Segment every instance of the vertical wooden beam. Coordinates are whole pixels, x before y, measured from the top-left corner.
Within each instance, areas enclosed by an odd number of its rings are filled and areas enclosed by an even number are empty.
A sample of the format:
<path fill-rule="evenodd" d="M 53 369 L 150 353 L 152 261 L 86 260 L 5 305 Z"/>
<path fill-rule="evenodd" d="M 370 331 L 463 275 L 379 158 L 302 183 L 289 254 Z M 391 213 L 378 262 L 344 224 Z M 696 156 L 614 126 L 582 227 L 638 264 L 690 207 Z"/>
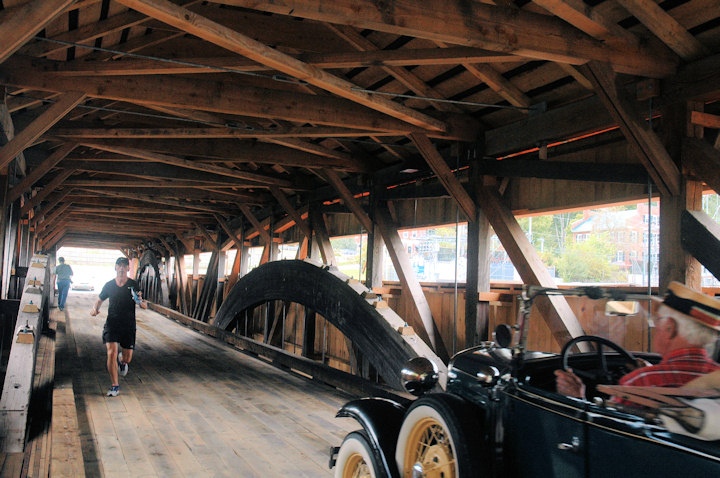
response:
<path fill-rule="evenodd" d="M 303 325 L 302 350 L 302 357 L 315 358 L 316 355 L 314 346 L 316 333 L 316 311 L 305 306 L 305 311 Z"/>
<path fill-rule="evenodd" d="M 432 315 L 429 305 L 418 280 L 413 272 L 411 262 L 399 235 L 396 227 L 391 218 L 389 209 L 383 205 L 379 205 L 376 219 L 395 269 L 403 286 L 403 291 L 409 295 L 409 301 L 420 320 L 419 322 L 411 319 L 411 323 L 417 334 L 431 346 L 440 358 L 447 362 L 449 355 Z"/>
<path fill-rule="evenodd" d="M 367 233 L 368 235 L 366 257 L 366 286 L 372 290 L 374 287 L 382 287 L 383 283 L 382 275 L 383 269 L 383 245 L 382 236 L 376 222 L 375 218 L 377 213 L 378 202 L 377 195 L 378 191 L 376 187 L 371 189 L 370 199 L 370 214 L 372 227 Z"/>
<path fill-rule="evenodd" d="M 489 265 L 491 230 L 490 222 L 481 208 L 477 208 L 475 217 L 468 220 L 467 254 L 467 266 L 465 292 L 465 348 L 472 347 L 489 338 L 489 302 L 479 300 L 479 293 L 490 291 L 490 276 Z M 471 182 L 473 190 L 480 186 L 482 180 L 477 167 L 477 160 L 471 163 Z"/>
<path fill-rule="evenodd" d="M 680 179 L 680 191 L 677 195 L 661 194 L 660 201 L 660 209 L 659 262 L 658 266 L 659 284 L 659 292 L 663 294 L 671 281 L 678 281 L 684 283 L 689 287 L 700 290 L 701 286 L 701 265 L 695 258 L 684 250 L 682 246 L 680 232 L 683 212 L 687 210 L 702 210 L 702 183 L 688 177 L 683 174 Z M 665 147 L 671 157 L 679 164 L 683 157 L 682 151 L 687 133 L 694 135 L 695 131 L 691 126 L 690 116 L 687 103 L 683 102 L 667 106 L 663 111 L 661 131 Z"/>
<path fill-rule="evenodd" d="M 69 92 L 64 94 L 51 106 L 21 132 L 0 149 L 0 170 L 5 169 L 10 162 L 19 154 L 36 140 L 58 121 L 64 117 L 67 113 L 84 100 L 85 96 L 83 93 L 73 92 Z"/>

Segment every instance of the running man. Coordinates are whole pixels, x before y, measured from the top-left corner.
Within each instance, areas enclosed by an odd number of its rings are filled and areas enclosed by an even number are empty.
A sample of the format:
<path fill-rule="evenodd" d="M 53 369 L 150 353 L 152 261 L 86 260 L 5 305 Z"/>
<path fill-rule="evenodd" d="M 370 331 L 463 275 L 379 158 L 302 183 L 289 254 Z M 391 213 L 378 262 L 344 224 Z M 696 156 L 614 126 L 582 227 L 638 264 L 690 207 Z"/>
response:
<path fill-rule="evenodd" d="M 104 326 L 102 339 L 107 351 L 107 368 L 112 384 L 106 396 L 113 397 L 119 395 L 119 377 L 127 374 L 134 350 L 136 333 L 135 304 L 139 305 L 142 309 L 147 309 L 147 303 L 141 297 L 137 282 L 127 276 L 129 268 L 129 259 L 120 256 L 115 263 L 116 277 L 104 285 L 90 313 L 93 317 L 97 316 L 103 301 L 109 299 L 107 318 Z"/>

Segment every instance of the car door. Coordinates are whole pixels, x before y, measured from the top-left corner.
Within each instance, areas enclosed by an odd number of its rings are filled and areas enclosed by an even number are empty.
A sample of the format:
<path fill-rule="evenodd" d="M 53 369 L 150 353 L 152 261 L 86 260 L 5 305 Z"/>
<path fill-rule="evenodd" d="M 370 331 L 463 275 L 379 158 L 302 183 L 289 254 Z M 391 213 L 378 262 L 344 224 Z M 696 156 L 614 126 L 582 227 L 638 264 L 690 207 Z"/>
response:
<path fill-rule="evenodd" d="M 586 476 L 585 412 L 583 402 L 530 387 L 526 387 L 504 393 L 504 416 L 503 459 L 506 469 L 505 476 L 522 477 L 550 477 L 577 478 Z"/>
<path fill-rule="evenodd" d="M 692 476 L 720 476 L 720 447 L 717 442 L 706 442 L 688 437 L 672 434 L 659 427 L 646 423 L 640 418 L 616 411 L 597 408 L 590 406 L 588 412 L 588 426 L 587 430 L 588 446 L 588 477 L 598 477 L 621 476 L 625 478 L 635 478 L 652 476 L 656 478 L 686 476 L 691 470 Z"/>

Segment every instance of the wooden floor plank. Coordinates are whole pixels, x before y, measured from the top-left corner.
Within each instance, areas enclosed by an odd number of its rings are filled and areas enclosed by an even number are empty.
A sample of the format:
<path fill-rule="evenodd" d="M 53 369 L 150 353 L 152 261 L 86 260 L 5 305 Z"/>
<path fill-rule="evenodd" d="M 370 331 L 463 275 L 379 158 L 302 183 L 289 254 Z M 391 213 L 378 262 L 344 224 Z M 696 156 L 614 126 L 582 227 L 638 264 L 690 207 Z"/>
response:
<path fill-rule="evenodd" d="M 333 475 L 327 467 L 329 446 L 338 446 L 346 434 L 358 427 L 351 419 L 334 419 L 337 409 L 352 396 L 279 369 L 150 311 L 138 310 L 137 344 L 127 377 L 121 378 L 121 391 L 119 397 L 104 397 L 110 383 L 105 368 L 105 348 L 101 341 L 106 305 L 96 319 L 87 314 L 97 295 L 72 291 L 66 309 L 72 343 L 76 354 L 73 378 L 86 471 L 93 470 L 88 476 L 201 476 L 256 477 L 291 476 L 314 478 Z"/>

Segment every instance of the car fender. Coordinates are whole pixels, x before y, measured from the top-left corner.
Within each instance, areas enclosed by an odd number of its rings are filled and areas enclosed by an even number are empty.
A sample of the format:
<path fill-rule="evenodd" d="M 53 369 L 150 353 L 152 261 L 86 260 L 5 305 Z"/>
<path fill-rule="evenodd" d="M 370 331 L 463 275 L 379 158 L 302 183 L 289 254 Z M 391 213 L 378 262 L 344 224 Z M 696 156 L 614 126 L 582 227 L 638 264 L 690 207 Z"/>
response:
<path fill-rule="evenodd" d="M 398 478 L 399 474 L 394 459 L 398 435 L 407 407 L 400 403 L 392 400 L 380 398 L 364 398 L 350 401 L 337 412 L 336 417 L 347 417 L 355 419 L 363 428 L 367 434 L 377 458 L 384 468 L 385 477 Z"/>

